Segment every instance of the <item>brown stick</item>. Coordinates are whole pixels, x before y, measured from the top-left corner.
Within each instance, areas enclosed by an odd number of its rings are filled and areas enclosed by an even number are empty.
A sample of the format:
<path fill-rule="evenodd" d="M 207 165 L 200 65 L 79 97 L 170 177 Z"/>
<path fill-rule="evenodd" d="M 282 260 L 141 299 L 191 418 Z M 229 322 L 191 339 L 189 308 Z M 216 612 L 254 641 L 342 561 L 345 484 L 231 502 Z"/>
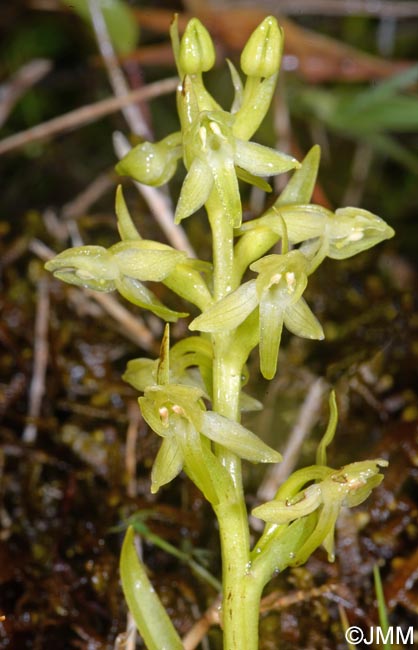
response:
<path fill-rule="evenodd" d="M 81 107 L 31 128 L 3 139 L 0 143 L 0 155 L 25 145 L 59 133 L 65 131 L 82 126 L 107 115 L 116 112 L 122 108 L 140 100 L 148 99 L 173 92 L 179 83 L 177 78 L 171 77 L 135 90 L 121 97 L 113 97 Z"/>
<path fill-rule="evenodd" d="M 38 286 L 38 297 L 35 323 L 34 346 L 33 371 L 29 394 L 29 420 L 23 432 L 23 440 L 27 443 L 32 443 L 36 440 L 37 434 L 37 427 L 36 420 L 40 415 L 42 400 L 45 390 L 45 381 L 48 359 L 48 333 L 49 311 L 49 291 L 47 279 L 44 277 L 40 279 Z"/>

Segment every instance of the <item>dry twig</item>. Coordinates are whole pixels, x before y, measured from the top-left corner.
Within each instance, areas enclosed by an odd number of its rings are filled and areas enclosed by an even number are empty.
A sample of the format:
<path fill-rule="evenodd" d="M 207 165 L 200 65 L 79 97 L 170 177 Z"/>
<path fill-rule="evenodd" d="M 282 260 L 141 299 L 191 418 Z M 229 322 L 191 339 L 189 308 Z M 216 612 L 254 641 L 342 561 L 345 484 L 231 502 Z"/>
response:
<path fill-rule="evenodd" d="M 364 16 L 368 16 L 378 18 L 387 18 L 404 19 L 418 17 L 418 2 L 410 0 L 398 0 L 394 1 L 384 0 L 378 0 L 374 2 L 369 0 L 348 0 L 343 2 L 338 0 L 262 0 L 261 6 L 267 10 L 269 9 L 274 10 L 274 12 L 297 16 L 306 15 L 349 16 L 347 15 Z M 240 0 L 240 6 L 254 6 L 253 0 Z M 219 4 L 225 7 L 224 0 L 221 2 L 217 1 L 215 5 Z"/>
<path fill-rule="evenodd" d="M 34 59 L 19 68 L 10 80 L 0 86 L 0 127 L 3 125 L 14 106 L 21 96 L 25 94 L 28 90 L 45 76 L 51 69 L 52 65 L 51 61 L 44 59 Z"/>
<path fill-rule="evenodd" d="M 86 213 L 92 204 L 102 197 L 101 196 L 115 185 L 115 176 L 111 169 L 100 174 L 81 192 L 73 199 L 62 207 L 61 214 L 64 219 L 76 219 Z"/>
<path fill-rule="evenodd" d="M 91 298 L 102 307 L 105 312 L 112 316 L 118 324 L 121 332 L 124 336 L 145 350 L 154 350 L 154 338 L 151 332 L 146 326 L 140 316 L 135 316 L 118 302 L 111 294 L 96 292 L 86 289 L 81 288 L 75 292 L 78 297 Z M 55 253 L 41 241 L 33 239 L 29 245 L 29 249 L 42 259 L 47 260 L 53 258 Z"/>
<path fill-rule="evenodd" d="M 90 12 L 93 27 L 101 55 L 106 68 L 109 80 L 116 97 L 120 97 L 125 95 L 130 91 L 122 70 L 119 65 L 108 31 L 101 7 L 98 0 L 88 0 L 88 4 Z M 132 104 L 122 108 L 123 114 L 132 132 L 146 139 L 151 139 L 151 133 L 147 124 L 138 105 Z"/>
<path fill-rule="evenodd" d="M 21 132 L 10 136 L 0 141 L 0 155 L 15 149 L 71 129 L 80 127 L 107 115 L 111 114 L 136 101 L 148 99 L 173 92 L 177 87 L 179 79 L 171 77 L 135 90 L 119 97 L 113 97 L 81 107 Z"/>
<path fill-rule="evenodd" d="M 48 359 L 48 352 L 49 348 L 48 343 L 49 301 L 49 288 L 47 278 L 41 277 L 38 284 L 38 295 L 36 317 L 35 321 L 34 342 L 33 370 L 29 393 L 29 400 L 28 421 L 23 433 L 23 440 L 27 443 L 32 443 L 36 440 L 37 434 L 37 427 L 36 420 L 40 416 L 42 400 L 45 390 L 45 381 Z"/>
<path fill-rule="evenodd" d="M 283 454 L 283 461 L 279 464 L 274 465 L 267 473 L 257 492 L 257 497 L 263 502 L 273 499 L 281 483 L 289 476 L 297 461 L 304 441 L 314 425 L 317 419 L 322 396 L 325 389 L 325 383 L 321 378 L 317 378 L 311 385 L 300 410 L 297 421 L 292 431 L 285 450 Z"/>
<path fill-rule="evenodd" d="M 220 618 L 219 614 L 222 600 L 220 594 L 209 608 L 204 613 L 202 617 L 198 620 L 184 637 L 183 636 L 182 642 L 185 650 L 194 650 L 206 635 L 211 626 L 219 624 Z"/>

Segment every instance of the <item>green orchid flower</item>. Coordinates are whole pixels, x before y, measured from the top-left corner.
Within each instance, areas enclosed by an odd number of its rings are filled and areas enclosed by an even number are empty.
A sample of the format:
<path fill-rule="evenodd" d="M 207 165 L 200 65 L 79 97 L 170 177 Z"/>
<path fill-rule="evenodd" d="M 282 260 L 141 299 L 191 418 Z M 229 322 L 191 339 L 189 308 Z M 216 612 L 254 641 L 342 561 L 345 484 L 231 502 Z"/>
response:
<path fill-rule="evenodd" d="M 185 162 L 189 170 L 182 187 L 176 211 L 175 218 L 177 223 L 195 212 L 206 203 L 214 189 L 231 224 L 236 228 L 242 223 L 242 209 L 238 184 L 238 177 L 251 183 L 254 177 L 276 175 L 298 167 L 298 161 L 292 157 L 256 143 L 251 143 L 234 136 L 233 129 L 233 116 L 223 111 L 200 111 L 183 137 L 183 143 L 185 154 Z M 186 81 L 185 92 L 193 92 L 188 87 Z"/>
<path fill-rule="evenodd" d="M 185 371 L 192 365 L 199 365 L 207 370 L 211 352 L 209 341 L 196 337 L 180 342 L 170 350 L 169 327 L 166 327 L 158 360 L 137 359 L 129 363 L 124 379 L 145 394 L 139 399 L 142 415 L 153 431 L 162 437 L 163 441 L 154 463 L 151 477 L 153 493 L 177 476 L 183 468 L 213 503 L 217 502 L 218 492 L 222 485 L 229 482 L 229 477 L 211 449 L 211 443 L 222 445 L 240 457 L 255 462 L 278 462 L 281 458 L 280 454 L 266 445 L 254 434 L 240 424 L 214 412 L 206 410 L 204 399 L 208 399 L 206 392 Z M 172 382 L 178 377 L 182 383 Z"/>
<path fill-rule="evenodd" d="M 298 527 L 303 524 L 308 534 L 302 535 L 299 541 L 299 547 L 294 549 L 292 558 L 288 565 L 297 565 L 305 562 L 319 545 L 323 545 L 331 562 L 334 558 L 334 539 L 336 522 L 342 506 L 353 507 L 362 503 L 383 479 L 379 469 L 388 465 L 387 461 L 380 459 L 350 463 L 337 471 L 327 467 L 315 466 L 297 471 L 282 485 L 275 499 L 253 509 L 252 514 L 271 524 L 281 526 Z M 302 488 L 313 480 L 317 482 Z"/>
<path fill-rule="evenodd" d="M 215 59 L 215 52 L 210 36 L 199 20 L 193 19 L 188 23 L 183 38 L 179 40 L 176 20 L 171 31 L 176 61 L 182 81 L 177 95 L 179 112 L 182 129 L 157 143 L 143 143 L 132 149 L 116 166 L 118 173 L 130 175 L 137 181 L 153 185 L 160 185 L 168 181 L 175 172 L 178 160 L 182 155 L 188 172 L 184 181 L 175 213 L 175 222 L 179 223 L 202 207 L 210 198 L 213 192 L 231 224 L 237 228 L 242 222 L 242 209 L 238 183 L 238 179 L 261 187 L 268 192 L 272 190 L 262 177 L 283 173 L 300 166 L 295 158 L 259 144 L 247 142 L 264 117 L 270 103 L 280 63 L 282 48 L 282 33 L 275 19 L 269 16 L 258 27 L 251 37 L 242 55 L 241 64 L 248 77 L 244 90 L 235 69 L 230 63 L 232 79 L 237 92 L 234 112 L 228 113 L 223 110 L 205 89 L 201 74 L 213 66 Z"/>
<path fill-rule="evenodd" d="M 245 234 L 260 229 L 269 229 L 281 237 L 284 237 L 284 227 L 289 241 L 292 245 L 301 244 L 300 250 L 310 261 L 308 273 L 310 275 L 327 256 L 333 259 L 346 259 L 372 247 L 381 242 L 394 236 L 394 231 L 383 219 L 364 209 L 349 207 L 338 209 L 334 212 L 316 204 L 298 205 L 287 204 L 283 205 L 276 204 L 261 217 L 250 222 L 241 225 L 238 234 Z"/>
<path fill-rule="evenodd" d="M 174 271 L 177 265 L 186 259 L 186 254 L 161 243 L 147 240 L 124 240 L 107 249 L 100 246 L 92 246 L 88 245 L 65 250 L 47 263 L 44 267 L 58 278 L 70 284 L 103 292 L 117 291 L 129 301 L 171 322 L 187 314 L 171 310 L 163 305 L 143 283 L 145 281 L 162 281 Z"/>
<path fill-rule="evenodd" d="M 170 384 L 163 386 L 153 386 L 145 390 L 143 397 L 139 398 L 140 407 L 144 418 L 153 430 L 164 439 L 155 461 L 152 472 L 152 491 L 156 492 L 160 486 L 170 482 L 184 468 L 188 474 L 196 474 L 193 458 L 199 456 L 199 466 L 206 462 L 209 454 L 213 455 L 208 446 L 208 441 L 220 444 L 242 458 L 254 462 L 279 462 L 281 458 L 280 454 L 263 443 L 257 436 L 241 425 L 212 411 L 206 411 L 203 402 L 204 392 L 196 388 L 179 384 Z"/>
<path fill-rule="evenodd" d="M 271 379 L 276 371 L 278 354 L 283 326 L 293 333 L 304 338 L 320 339 L 324 337 L 322 327 L 310 309 L 302 296 L 307 284 L 308 259 L 299 251 L 295 250 L 282 255 L 269 255 L 253 263 L 249 268 L 259 274 L 257 279 L 245 283 L 211 307 L 203 314 L 194 319 L 190 325 L 190 329 L 213 333 L 218 331 L 235 329 L 259 306 L 259 326 L 260 368 L 264 377 Z"/>

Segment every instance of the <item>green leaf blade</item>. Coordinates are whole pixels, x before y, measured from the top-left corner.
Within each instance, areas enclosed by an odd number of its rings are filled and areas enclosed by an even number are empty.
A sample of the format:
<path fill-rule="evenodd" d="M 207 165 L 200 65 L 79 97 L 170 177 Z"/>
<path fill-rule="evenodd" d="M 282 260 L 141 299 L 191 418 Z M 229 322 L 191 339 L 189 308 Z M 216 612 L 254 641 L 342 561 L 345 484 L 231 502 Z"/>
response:
<path fill-rule="evenodd" d="M 134 544 L 134 529 L 130 526 L 126 533 L 121 552 L 120 570 L 123 592 L 132 616 L 148 650 L 184 650 L 181 640 L 169 618 L 167 613 L 147 576 L 145 569 L 138 557 Z"/>

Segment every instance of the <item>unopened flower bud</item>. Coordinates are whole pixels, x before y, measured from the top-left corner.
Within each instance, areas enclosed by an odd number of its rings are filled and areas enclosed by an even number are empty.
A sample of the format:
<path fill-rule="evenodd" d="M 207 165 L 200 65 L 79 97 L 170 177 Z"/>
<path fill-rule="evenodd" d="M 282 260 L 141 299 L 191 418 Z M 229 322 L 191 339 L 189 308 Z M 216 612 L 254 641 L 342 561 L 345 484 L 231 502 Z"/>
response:
<path fill-rule="evenodd" d="M 215 62 L 215 49 L 211 38 L 207 30 L 197 18 L 192 18 L 188 23 L 180 44 L 179 57 L 179 62 L 182 73 L 189 75 L 204 72 L 212 68 Z"/>
<path fill-rule="evenodd" d="M 148 142 L 144 142 L 137 146 L 132 148 L 129 152 L 116 166 L 116 171 L 122 175 L 128 175 L 138 182 L 153 186 L 159 186 L 169 181 L 176 171 L 178 159 L 181 157 L 181 137 L 180 133 L 174 133 L 159 142 L 155 143 Z"/>
<path fill-rule="evenodd" d="M 241 68 L 247 76 L 267 78 L 278 72 L 282 55 L 283 43 L 283 33 L 274 17 L 268 16 L 264 20 L 256 29 L 252 34 L 247 42 L 241 55 Z"/>

